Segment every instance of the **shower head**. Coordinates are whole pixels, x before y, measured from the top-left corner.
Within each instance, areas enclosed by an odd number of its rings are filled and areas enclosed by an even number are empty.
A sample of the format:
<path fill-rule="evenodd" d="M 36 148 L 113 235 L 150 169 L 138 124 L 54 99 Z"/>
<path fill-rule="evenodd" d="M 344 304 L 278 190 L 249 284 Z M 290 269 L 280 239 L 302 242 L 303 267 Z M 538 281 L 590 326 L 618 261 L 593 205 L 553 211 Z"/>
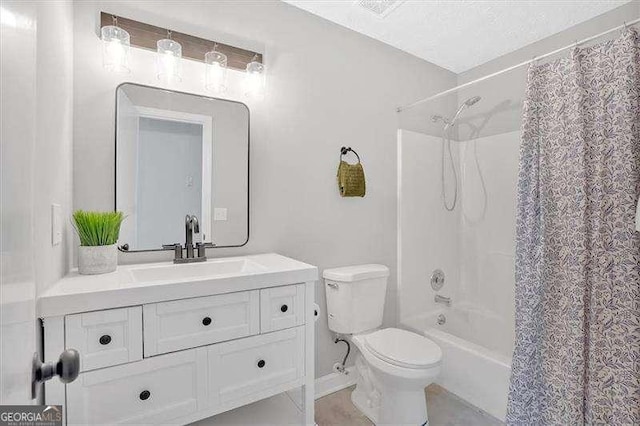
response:
<path fill-rule="evenodd" d="M 455 124 L 458 117 L 462 112 L 465 108 L 473 106 L 475 104 L 481 100 L 481 96 L 473 96 L 473 97 L 466 99 L 460 106 L 454 115 L 451 119 L 452 120 L 445 121 L 446 123 L 446 128 L 448 128 L 454 125 Z"/>
<path fill-rule="evenodd" d="M 461 104 L 456 112 L 451 119 L 446 118 L 441 115 L 431 115 L 431 121 L 435 123 L 435 122 L 442 121 L 445 125 L 445 131 L 454 125 L 458 117 L 465 108 L 472 106 L 481 100 L 481 96 L 474 96 L 467 99 Z"/>

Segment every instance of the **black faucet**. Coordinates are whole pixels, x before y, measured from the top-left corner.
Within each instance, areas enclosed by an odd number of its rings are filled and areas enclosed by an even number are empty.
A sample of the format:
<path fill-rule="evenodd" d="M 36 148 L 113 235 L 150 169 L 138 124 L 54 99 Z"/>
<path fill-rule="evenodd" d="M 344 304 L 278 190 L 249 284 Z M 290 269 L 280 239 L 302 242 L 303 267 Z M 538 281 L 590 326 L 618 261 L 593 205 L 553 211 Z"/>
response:
<path fill-rule="evenodd" d="M 199 233 L 199 223 L 197 217 L 194 215 L 185 215 L 185 247 L 187 256 L 185 257 L 188 259 L 194 259 L 193 233 Z"/>
<path fill-rule="evenodd" d="M 184 250 L 186 250 L 186 257 L 183 257 L 183 247 L 178 243 L 163 245 L 163 249 L 168 250 L 174 250 L 174 263 L 189 263 L 206 261 L 206 256 L 205 249 L 215 247 L 215 245 L 211 243 L 197 242 L 195 246 L 197 249 L 197 257 L 194 252 L 193 235 L 200 233 L 199 221 L 195 215 L 185 215 L 185 241 Z"/>

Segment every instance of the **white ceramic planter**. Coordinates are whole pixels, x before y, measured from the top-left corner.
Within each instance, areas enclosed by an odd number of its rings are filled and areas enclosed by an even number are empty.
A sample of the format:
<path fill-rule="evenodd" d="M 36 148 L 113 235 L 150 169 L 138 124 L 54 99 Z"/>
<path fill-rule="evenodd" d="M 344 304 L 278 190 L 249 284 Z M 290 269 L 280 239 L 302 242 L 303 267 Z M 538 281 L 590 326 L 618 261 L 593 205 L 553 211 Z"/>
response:
<path fill-rule="evenodd" d="M 80 246 L 78 253 L 78 270 L 80 274 L 90 275 L 101 274 L 115 271 L 117 267 L 117 244 L 101 246 Z"/>

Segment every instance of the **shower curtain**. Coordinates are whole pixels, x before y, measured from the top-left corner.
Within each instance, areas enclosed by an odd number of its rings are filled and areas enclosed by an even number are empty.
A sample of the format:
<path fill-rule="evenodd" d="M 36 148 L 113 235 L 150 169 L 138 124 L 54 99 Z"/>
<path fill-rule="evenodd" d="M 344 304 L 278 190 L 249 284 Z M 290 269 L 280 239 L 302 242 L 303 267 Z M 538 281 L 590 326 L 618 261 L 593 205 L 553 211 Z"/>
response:
<path fill-rule="evenodd" d="M 640 195 L 640 58 L 639 37 L 635 30 L 627 29 L 617 39 L 592 47 L 574 49 L 570 57 L 530 67 L 524 106 L 518 189 L 516 260 L 516 341 L 513 358 L 507 418 L 509 425 L 640 425 L 640 233 L 636 232 L 634 222 L 636 204 Z"/>

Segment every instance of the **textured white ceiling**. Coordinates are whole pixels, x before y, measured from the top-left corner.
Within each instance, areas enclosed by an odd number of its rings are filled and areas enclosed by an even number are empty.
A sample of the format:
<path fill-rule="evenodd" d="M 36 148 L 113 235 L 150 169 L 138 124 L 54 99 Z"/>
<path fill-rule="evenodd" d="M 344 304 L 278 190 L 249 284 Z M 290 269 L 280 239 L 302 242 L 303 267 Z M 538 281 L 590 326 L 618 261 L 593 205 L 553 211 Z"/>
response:
<path fill-rule="evenodd" d="M 402 3 L 383 18 L 360 6 L 358 0 L 282 0 L 288 3 L 353 30 L 374 38 L 457 73 L 462 72 L 594 17 L 631 0 L 539 0 L 529 1 L 519 0 L 408 0 Z"/>

